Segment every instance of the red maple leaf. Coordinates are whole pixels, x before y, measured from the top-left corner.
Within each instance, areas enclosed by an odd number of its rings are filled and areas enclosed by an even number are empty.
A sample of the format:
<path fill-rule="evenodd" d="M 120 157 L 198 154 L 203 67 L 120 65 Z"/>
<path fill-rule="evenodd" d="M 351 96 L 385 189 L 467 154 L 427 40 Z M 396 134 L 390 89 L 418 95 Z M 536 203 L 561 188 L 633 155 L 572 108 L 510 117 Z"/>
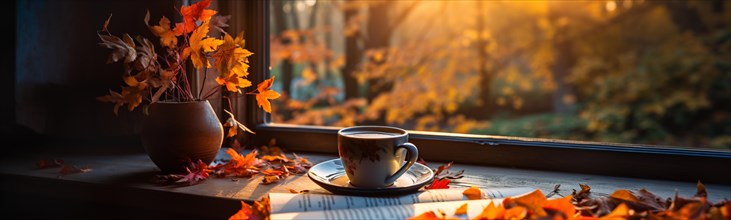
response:
<path fill-rule="evenodd" d="M 435 179 L 430 185 L 425 187 L 425 189 L 447 189 L 449 188 L 448 184 L 452 181 L 449 179 L 446 178 L 442 179 Z"/>
<path fill-rule="evenodd" d="M 206 164 L 200 160 L 199 160 L 195 163 L 191 162 L 190 166 L 186 168 L 188 170 L 188 174 L 187 174 L 177 181 L 175 182 L 180 183 L 186 183 L 190 185 L 196 184 L 202 181 L 207 179 L 209 176 L 209 170 L 207 164 Z"/>
<path fill-rule="evenodd" d="M 183 17 L 184 22 L 175 24 L 177 25 L 173 30 L 176 36 L 178 36 L 192 32 L 196 27 L 195 21 L 201 20 L 206 21 L 210 19 L 214 15 L 218 12 L 214 10 L 206 9 L 211 5 L 211 0 L 204 0 L 189 6 L 181 6 L 180 12 Z"/>

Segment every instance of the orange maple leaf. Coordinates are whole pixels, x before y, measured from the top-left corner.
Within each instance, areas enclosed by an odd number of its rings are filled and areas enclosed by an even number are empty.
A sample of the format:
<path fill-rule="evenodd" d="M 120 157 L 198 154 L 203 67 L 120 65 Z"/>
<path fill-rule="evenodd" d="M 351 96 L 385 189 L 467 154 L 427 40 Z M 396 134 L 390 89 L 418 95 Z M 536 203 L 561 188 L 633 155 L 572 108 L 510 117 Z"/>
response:
<path fill-rule="evenodd" d="M 507 219 L 526 219 L 526 218 L 528 214 L 528 210 L 526 207 L 522 206 L 515 206 L 505 211 L 504 218 Z"/>
<path fill-rule="evenodd" d="M 460 207 L 456 209 L 454 215 L 460 215 L 467 214 L 468 208 L 468 203 L 464 203 L 464 204 L 460 206 Z"/>
<path fill-rule="evenodd" d="M 282 179 L 282 177 L 274 175 L 268 175 L 263 177 L 261 184 L 266 185 L 270 184 L 275 183 Z"/>
<path fill-rule="evenodd" d="M 572 196 L 567 196 L 563 198 L 547 200 L 543 206 L 544 209 L 551 209 L 556 210 L 563 213 L 565 215 L 565 219 L 569 219 L 573 217 L 576 213 L 576 209 L 575 208 L 571 202 L 572 200 Z"/>
<path fill-rule="evenodd" d="M 433 211 L 428 211 L 430 212 L 425 212 L 420 215 L 413 217 L 407 219 L 409 220 L 439 220 L 443 219 L 441 218 Z"/>
<path fill-rule="evenodd" d="M 475 219 L 503 219 L 506 211 L 504 207 L 491 201 L 483 210 L 480 215 L 474 218 Z"/>
<path fill-rule="evenodd" d="M 199 20 L 204 22 L 209 21 L 211 17 L 217 13 L 215 10 L 207 9 L 211 4 L 211 0 L 204 0 L 189 6 L 181 6 L 180 12 L 183 17 L 183 23 L 177 23 L 174 29 L 175 34 L 178 36 L 192 32 L 196 26 L 195 21 Z"/>
<path fill-rule="evenodd" d="M 234 174 L 235 176 L 244 177 L 249 177 L 257 173 L 258 173 L 258 169 L 255 165 L 258 163 L 258 159 L 256 157 L 257 152 L 254 150 L 245 156 L 241 155 L 233 149 L 230 148 L 225 152 L 231 156 L 231 160 L 224 168 L 224 172 L 226 175 L 230 174 Z"/>
<path fill-rule="evenodd" d="M 175 48 L 177 44 L 177 38 L 175 33 L 171 30 L 170 25 L 171 23 L 169 19 L 164 16 L 159 20 L 159 25 L 151 26 L 149 25 L 150 13 L 148 10 L 144 20 L 144 21 L 150 31 L 156 36 L 160 37 L 160 45 L 170 48 Z"/>
<path fill-rule="evenodd" d="M 482 193 L 480 189 L 474 186 L 471 186 L 471 187 L 463 191 L 463 195 L 464 195 L 470 200 L 476 200 L 481 199 L 481 197 Z"/>
<path fill-rule="evenodd" d="M 238 212 L 231 216 L 230 216 L 229 220 L 270 220 L 271 209 L 270 202 L 268 197 L 264 197 L 259 201 L 254 201 L 253 205 L 249 205 L 242 201 L 241 200 L 242 208 Z"/>
<path fill-rule="evenodd" d="M 283 155 L 266 155 L 261 157 L 261 160 L 270 161 L 268 162 L 279 161 L 288 162 L 289 160 L 286 156 L 282 154 Z"/>
<path fill-rule="evenodd" d="M 259 107 L 262 107 L 265 112 L 271 113 L 271 103 L 268 101 L 280 97 L 280 94 L 275 91 L 270 90 L 271 87 L 275 78 L 273 75 L 270 79 L 265 80 L 262 82 L 258 84 L 257 88 L 258 92 L 256 95 L 256 100 Z"/>
<path fill-rule="evenodd" d="M 265 170 L 261 171 L 261 174 L 269 176 L 280 176 L 285 174 L 283 170 L 276 169 L 272 169 L 271 167 Z"/>
<path fill-rule="evenodd" d="M 515 197 L 510 197 L 503 200 L 503 206 L 512 207 L 512 203 L 516 203 L 521 206 L 523 206 L 529 210 L 537 217 L 542 217 L 548 215 L 543 209 L 543 205 L 546 203 L 547 199 L 540 190 L 534 190 L 533 192 L 525 194 Z"/>

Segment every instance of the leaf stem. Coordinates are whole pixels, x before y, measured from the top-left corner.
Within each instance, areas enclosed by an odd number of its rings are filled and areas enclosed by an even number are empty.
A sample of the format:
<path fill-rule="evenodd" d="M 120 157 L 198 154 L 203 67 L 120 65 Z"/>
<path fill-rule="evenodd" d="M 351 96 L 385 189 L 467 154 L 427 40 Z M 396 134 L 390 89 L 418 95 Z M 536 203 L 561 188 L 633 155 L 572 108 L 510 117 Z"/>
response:
<path fill-rule="evenodd" d="M 199 99 L 203 98 L 201 96 L 206 83 L 208 73 L 207 75 L 207 72 L 208 68 L 205 68 L 203 80 L 201 84 L 201 89 L 200 87 L 198 97 Z"/>
<path fill-rule="evenodd" d="M 204 100 L 206 100 L 211 97 L 211 96 L 215 94 L 216 91 L 219 91 L 218 87 L 215 87 L 213 88 L 208 92 L 206 96 L 204 96 Z"/>

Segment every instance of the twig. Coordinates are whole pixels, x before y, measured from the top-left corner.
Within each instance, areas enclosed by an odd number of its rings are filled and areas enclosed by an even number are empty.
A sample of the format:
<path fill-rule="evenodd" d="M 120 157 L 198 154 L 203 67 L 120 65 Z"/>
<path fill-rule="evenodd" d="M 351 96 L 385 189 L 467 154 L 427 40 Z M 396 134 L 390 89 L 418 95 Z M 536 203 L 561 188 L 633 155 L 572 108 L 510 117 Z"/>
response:
<path fill-rule="evenodd" d="M 206 83 L 207 77 L 207 72 L 208 68 L 205 68 L 203 80 L 201 84 L 201 89 L 200 87 L 198 97 L 200 100 L 204 88 Z"/>
<path fill-rule="evenodd" d="M 206 100 L 215 94 L 216 94 L 216 91 L 220 91 L 221 90 L 217 87 L 213 87 L 207 94 L 207 95 L 203 97 L 203 100 Z"/>

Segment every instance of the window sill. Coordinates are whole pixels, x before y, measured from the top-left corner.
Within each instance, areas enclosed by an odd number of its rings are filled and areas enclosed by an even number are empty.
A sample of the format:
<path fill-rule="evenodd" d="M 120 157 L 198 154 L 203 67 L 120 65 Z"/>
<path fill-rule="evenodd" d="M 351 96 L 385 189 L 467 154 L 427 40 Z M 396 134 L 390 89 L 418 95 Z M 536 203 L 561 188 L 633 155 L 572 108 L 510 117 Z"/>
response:
<path fill-rule="evenodd" d="M 58 176 L 58 168 L 35 169 L 33 165 L 40 155 L 27 154 L 4 159 L 0 163 L 0 173 L 2 180 L 3 205 L 13 213 L 25 210 L 38 210 L 36 199 L 42 199 L 59 205 L 72 216 L 87 215 L 92 208 L 71 206 L 67 201 L 79 201 L 83 204 L 106 204 L 115 211 L 140 211 L 140 213 L 169 213 L 173 216 L 192 216 L 198 218 L 226 218 L 237 211 L 240 206 L 239 200 L 251 201 L 259 198 L 270 192 L 288 192 L 289 188 L 297 190 L 309 190 L 313 193 L 328 193 L 303 175 L 290 176 L 281 184 L 261 185 L 261 175 L 250 178 L 212 178 L 197 185 L 178 187 L 156 185 L 147 180 L 157 173 L 157 168 L 148 158 L 146 154 L 138 152 L 125 154 L 96 152 L 83 154 L 76 153 L 54 154 L 55 158 L 63 159 L 66 163 L 93 168 L 91 172 Z M 560 195 L 569 195 L 572 189 L 579 189 L 579 184 L 589 184 L 593 192 L 609 194 L 618 189 L 635 189 L 645 188 L 663 198 L 673 197 L 677 191 L 682 196 L 692 196 L 695 192 L 695 183 L 647 179 L 625 178 L 574 173 L 568 173 L 454 164 L 452 170 L 465 170 L 465 177 L 452 183 L 453 187 L 477 186 L 482 187 L 531 187 L 540 189 L 545 193 L 551 192 L 556 184 L 560 184 Z M 710 201 L 717 201 L 724 198 L 731 198 L 731 185 L 706 184 Z M 303 154 L 315 163 L 334 158 L 332 154 Z M 439 165 L 433 162 L 432 167 Z"/>

